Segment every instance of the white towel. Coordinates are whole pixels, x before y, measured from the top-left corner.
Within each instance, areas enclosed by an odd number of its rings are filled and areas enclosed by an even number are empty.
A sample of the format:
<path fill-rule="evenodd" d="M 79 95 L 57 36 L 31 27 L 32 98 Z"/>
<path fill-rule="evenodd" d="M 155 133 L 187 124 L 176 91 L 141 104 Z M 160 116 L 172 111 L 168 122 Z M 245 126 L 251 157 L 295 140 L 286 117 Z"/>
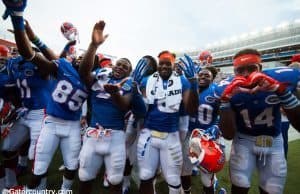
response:
<path fill-rule="evenodd" d="M 167 89 L 163 89 L 163 81 L 161 77 L 159 76 L 158 72 L 156 72 L 149 77 L 147 81 L 146 90 L 146 103 L 151 104 L 153 104 L 156 99 L 159 107 L 160 111 L 169 113 L 173 113 L 178 111 L 182 100 L 182 87 L 181 78 L 173 72 L 172 74 L 168 80 L 168 85 Z"/>

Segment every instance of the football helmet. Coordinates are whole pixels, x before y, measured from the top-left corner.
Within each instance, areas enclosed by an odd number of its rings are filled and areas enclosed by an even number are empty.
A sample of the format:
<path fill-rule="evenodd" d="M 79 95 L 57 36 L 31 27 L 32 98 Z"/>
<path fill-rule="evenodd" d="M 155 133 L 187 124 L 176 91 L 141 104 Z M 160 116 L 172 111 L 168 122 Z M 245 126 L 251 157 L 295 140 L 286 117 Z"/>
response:
<path fill-rule="evenodd" d="M 199 58 L 198 58 L 201 63 L 204 64 L 211 64 L 213 59 L 213 58 L 210 52 L 206 50 L 204 51 L 202 51 L 199 56 Z"/>
<path fill-rule="evenodd" d="M 0 45 L 0 57 L 8 57 L 9 55 L 9 48 L 8 47 L 4 45 Z"/>
<path fill-rule="evenodd" d="M 222 149 L 220 145 L 213 140 L 206 136 L 205 131 L 203 130 L 198 129 L 194 129 L 192 132 L 190 139 L 189 146 L 189 160 L 190 158 L 192 164 L 199 166 L 202 169 L 206 171 L 211 173 L 215 173 L 221 170 L 223 167 L 225 163 L 225 154 Z"/>
<path fill-rule="evenodd" d="M 77 29 L 72 23 L 68 22 L 64 22 L 61 26 L 60 29 L 65 38 L 70 41 L 73 40 L 77 40 L 78 38 L 78 33 Z"/>

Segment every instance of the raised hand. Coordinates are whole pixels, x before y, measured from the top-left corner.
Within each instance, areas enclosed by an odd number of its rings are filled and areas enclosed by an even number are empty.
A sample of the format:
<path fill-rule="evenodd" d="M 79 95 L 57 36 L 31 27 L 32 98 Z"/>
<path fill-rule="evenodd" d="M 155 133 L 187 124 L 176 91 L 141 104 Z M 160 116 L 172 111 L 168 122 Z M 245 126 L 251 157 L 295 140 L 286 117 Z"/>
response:
<path fill-rule="evenodd" d="M 2 17 L 5 21 L 9 15 L 14 16 L 23 16 L 23 12 L 25 9 L 27 4 L 27 0 L 2 0 L 6 7 L 6 9 Z"/>
<path fill-rule="evenodd" d="M 137 65 L 135 69 L 132 74 L 132 77 L 135 82 L 140 83 L 149 68 L 148 64 L 148 60 L 145 58 L 143 58 L 139 60 Z"/>
<path fill-rule="evenodd" d="M 186 77 L 187 78 L 189 79 L 196 78 L 197 73 L 195 67 L 195 65 L 190 56 L 189 56 L 185 54 L 184 53 L 185 60 L 181 58 L 179 59 L 181 62 L 181 64 L 178 64 L 178 68 L 182 70 L 184 73 Z"/>
<path fill-rule="evenodd" d="M 102 44 L 106 39 L 108 36 L 108 34 L 104 35 L 103 36 L 103 32 L 105 27 L 105 23 L 102 19 L 101 21 L 97 22 L 94 26 L 92 34 L 92 43 L 94 46 L 98 46 Z"/>

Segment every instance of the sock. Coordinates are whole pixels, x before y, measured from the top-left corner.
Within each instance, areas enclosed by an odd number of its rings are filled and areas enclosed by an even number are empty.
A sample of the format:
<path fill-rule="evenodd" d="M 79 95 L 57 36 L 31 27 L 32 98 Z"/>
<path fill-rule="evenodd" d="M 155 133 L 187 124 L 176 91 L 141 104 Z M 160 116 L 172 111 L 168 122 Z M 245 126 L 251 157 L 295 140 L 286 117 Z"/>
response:
<path fill-rule="evenodd" d="M 22 166 L 27 166 L 27 162 L 28 158 L 27 156 L 19 156 L 18 159 L 18 164 Z"/>
<path fill-rule="evenodd" d="M 123 184 L 122 187 L 124 188 L 128 187 L 129 189 L 130 185 L 130 176 L 124 176 L 123 180 Z"/>
<path fill-rule="evenodd" d="M 64 175 L 63 177 L 63 182 L 61 188 L 61 190 L 71 190 L 72 185 L 73 183 L 73 179 L 67 179 Z"/>
<path fill-rule="evenodd" d="M 9 168 L 5 168 L 5 172 L 6 186 L 8 188 L 10 188 L 17 185 L 17 183 L 16 174 L 14 170 Z"/>

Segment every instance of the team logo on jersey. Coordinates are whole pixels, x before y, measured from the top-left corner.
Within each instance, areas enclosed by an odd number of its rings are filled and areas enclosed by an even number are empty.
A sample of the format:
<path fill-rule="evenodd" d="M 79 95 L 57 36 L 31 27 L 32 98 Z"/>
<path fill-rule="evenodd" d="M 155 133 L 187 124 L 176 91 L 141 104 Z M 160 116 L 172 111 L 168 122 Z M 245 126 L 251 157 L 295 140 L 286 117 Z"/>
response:
<path fill-rule="evenodd" d="M 169 91 L 167 96 L 172 96 L 176 95 L 181 94 L 182 90 L 180 89 L 176 90 L 171 90 Z"/>
<path fill-rule="evenodd" d="M 216 100 L 213 96 L 206 96 L 205 99 L 205 101 L 209 103 L 213 103 L 217 101 Z"/>
<path fill-rule="evenodd" d="M 34 71 L 29 69 L 25 69 L 24 72 L 25 75 L 29 77 L 34 75 Z"/>
<path fill-rule="evenodd" d="M 270 95 L 265 98 L 265 103 L 270 104 L 279 104 L 280 102 L 280 101 L 277 95 Z"/>
<path fill-rule="evenodd" d="M 130 91 L 131 88 L 129 84 L 128 83 L 124 83 L 122 87 L 123 90 L 126 91 Z"/>

